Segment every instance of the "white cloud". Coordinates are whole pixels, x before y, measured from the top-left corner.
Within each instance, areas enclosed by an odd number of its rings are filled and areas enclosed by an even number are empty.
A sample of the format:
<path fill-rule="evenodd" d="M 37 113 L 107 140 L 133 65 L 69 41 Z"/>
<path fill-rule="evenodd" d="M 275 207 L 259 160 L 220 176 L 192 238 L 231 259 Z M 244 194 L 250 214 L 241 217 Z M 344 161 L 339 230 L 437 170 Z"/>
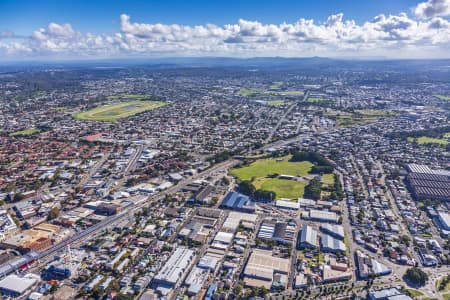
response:
<path fill-rule="evenodd" d="M 219 55 L 230 56 L 268 56 L 272 55 L 289 56 L 297 56 L 382 55 L 394 57 L 431 57 L 444 56 L 450 44 L 450 22 L 440 17 L 435 17 L 424 20 L 414 20 L 404 13 L 396 15 L 379 15 L 361 25 L 352 20 L 345 20 L 344 15 L 341 13 L 329 16 L 325 22 L 321 23 L 302 18 L 292 23 L 270 24 L 240 19 L 237 23 L 220 26 L 212 24 L 189 26 L 174 24 L 135 23 L 125 14 L 120 15 L 120 31 L 113 34 L 95 34 L 78 32 L 69 24 L 50 23 L 47 27 L 35 30 L 29 38 L 0 40 L 0 52 L 10 56 L 95 57 L 120 57 L 132 55 L 143 56 L 168 56 L 172 55 L 185 56 Z"/>
<path fill-rule="evenodd" d="M 420 18 L 429 18 L 446 16 L 450 15 L 450 0 L 427 0 L 429 1 L 419 3 L 415 8 L 414 11 L 415 15 Z"/>

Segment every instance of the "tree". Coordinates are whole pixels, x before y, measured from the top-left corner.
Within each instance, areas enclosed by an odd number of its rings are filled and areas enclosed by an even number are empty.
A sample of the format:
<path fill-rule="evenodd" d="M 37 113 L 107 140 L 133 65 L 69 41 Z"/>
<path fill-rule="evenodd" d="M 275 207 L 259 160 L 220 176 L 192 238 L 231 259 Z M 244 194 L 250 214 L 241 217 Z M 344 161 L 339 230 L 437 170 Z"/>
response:
<path fill-rule="evenodd" d="M 276 193 L 271 191 L 261 190 L 263 189 L 259 189 L 254 192 L 254 196 L 257 200 L 264 201 L 270 201 L 276 199 Z"/>
<path fill-rule="evenodd" d="M 133 298 L 133 297 L 120 293 L 118 293 L 114 298 L 114 300 L 132 300 Z"/>
<path fill-rule="evenodd" d="M 313 179 L 312 179 L 309 184 L 305 187 L 304 193 L 304 197 L 307 198 L 317 200 L 319 200 L 321 195 L 321 183 L 319 180 Z"/>
<path fill-rule="evenodd" d="M 230 180 L 226 177 L 224 175 L 221 180 L 222 184 L 227 185 L 229 185 L 230 184 Z"/>
<path fill-rule="evenodd" d="M 55 219 L 59 216 L 60 211 L 59 208 L 54 207 L 54 208 L 51 209 L 49 213 L 47 218 L 49 221 Z"/>
<path fill-rule="evenodd" d="M 241 282 L 240 280 L 235 289 L 235 291 L 236 295 L 239 296 L 241 295 L 244 287 L 244 283 L 241 279 Z"/>
<path fill-rule="evenodd" d="M 57 291 L 58 287 L 58 285 L 56 284 L 52 284 L 49 292 L 52 294 L 53 294 Z"/>
<path fill-rule="evenodd" d="M 408 269 L 405 274 L 405 277 L 410 281 L 415 284 L 422 286 L 428 281 L 428 274 L 419 268 L 415 267 Z"/>
<path fill-rule="evenodd" d="M 410 244 L 411 238 L 407 235 L 403 235 L 400 237 L 400 241 L 406 245 L 407 246 L 411 245 Z"/>
<path fill-rule="evenodd" d="M 253 196 L 254 192 L 255 194 L 256 189 L 252 183 L 251 181 L 245 180 L 240 183 L 238 187 L 239 192 L 248 196 Z"/>

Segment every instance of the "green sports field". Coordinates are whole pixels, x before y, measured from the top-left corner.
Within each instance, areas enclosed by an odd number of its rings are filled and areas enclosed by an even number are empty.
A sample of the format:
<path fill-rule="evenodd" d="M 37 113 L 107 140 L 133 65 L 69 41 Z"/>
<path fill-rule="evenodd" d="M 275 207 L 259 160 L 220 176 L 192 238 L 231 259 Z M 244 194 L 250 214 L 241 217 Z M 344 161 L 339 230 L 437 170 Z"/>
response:
<path fill-rule="evenodd" d="M 312 163 L 306 161 L 302 162 L 290 162 L 291 155 L 279 158 L 271 158 L 258 160 L 252 163 L 248 166 L 237 168 L 231 170 L 231 174 L 235 176 L 241 180 L 250 180 L 254 177 L 265 177 L 272 174 L 299 176 L 304 176 L 308 175 L 313 165 Z"/>
<path fill-rule="evenodd" d="M 275 178 L 261 178 L 253 182 L 256 189 L 260 189 L 268 191 L 272 191 L 276 193 L 277 198 L 281 198 L 296 199 L 303 196 L 306 183 L 292 180 L 288 180 Z"/>
<path fill-rule="evenodd" d="M 449 143 L 450 133 L 446 133 L 443 138 L 435 138 L 431 137 L 423 136 L 417 138 L 417 143 L 420 144 L 438 144 L 444 146 L 445 146 Z M 414 137 L 408 137 L 407 141 L 408 140 L 410 142 L 414 142 Z"/>
<path fill-rule="evenodd" d="M 305 182 L 275 178 L 269 178 L 266 176 L 276 174 L 282 175 L 303 176 L 308 175 L 313 165 L 312 163 L 306 161 L 304 162 L 289 162 L 290 156 L 286 156 L 281 158 L 273 158 L 257 160 L 248 166 L 232 169 L 230 173 L 241 181 L 254 179 L 252 182 L 256 189 L 261 189 L 275 192 L 278 198 L 286 198 L 295 199 L 299 197 L 303 197 L 304 191 L 306 184 Z"/>
<path fill-rule="evenodd" d="M 450 96 L 444 95 L 433 95 L 436 97 L 440 99 L 440 100 L 449 101 L 450 101 Z"/>
<path fill-rule="evenodd" d="M 302 91 L 297 90 L 279 91 L 269 91 L 251 88 L 243 88 L 239 90 L 239 94 L 242 96 L 247 97 L 256 97 L 275 96 L 301 96 L 305 93 Z"/>
<path fill-rule="evenodd" d="M 271 100 L 267 101 L 267 103 L 269 106 L 282 106 L 290 102 L 286 100 Z"/>
<path fill-rule="evenodd" d="M 161 101 L 131 101 L 129 102 L 124 102 L 103 106 L 97 107 L 88 111 L 78 113 L 74 114 L 74 118 L 81 120 L 113 122 L 123 118 L 129 117 L 143 112 L 159 108 L 166 105 L 168 103 Z"/>
<path fill-rule="evenodd" d="M 26 129 L 14 132 L 9 134 L 10 137 L 25 136 L 29 136 L 34 134 L 37 133 L 38 133 L 42 130 L 35 128 L 28 128 L 30 129 Z"/>

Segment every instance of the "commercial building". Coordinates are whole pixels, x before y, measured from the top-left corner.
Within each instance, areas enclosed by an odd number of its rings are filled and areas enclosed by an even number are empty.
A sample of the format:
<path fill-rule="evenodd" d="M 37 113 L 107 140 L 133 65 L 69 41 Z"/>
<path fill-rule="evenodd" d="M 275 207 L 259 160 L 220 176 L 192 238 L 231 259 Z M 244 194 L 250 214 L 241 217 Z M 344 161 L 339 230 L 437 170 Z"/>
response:
<path fill-rule="evenodd" d="M 276 200 L 275 204 L 277 208 L 293 210 L 297 210 L 300 208 L 300 204 L 299 202 L 295 202 L 290 200 L 285 200 L 279 199 L 281 200 Z"/>
<path fill-rule="evenodd" d="M 244 270 L 244 281 L 246 286 L 253 287 L 258 287 L 262 286 L 271 289 L 275 274 L 288 275 L 289 273 L 290 261 L 291 260 L 272 256 L 272 252 L 270 251 L 255 249 L 251 253 L 246 266 Z"/>
<path fill-rule="evenodd" d="M 425 165 L 409 164 L 407 166 L 408 174 L 406 179 L 412 194 L 416 200 L 431 199 L 445 201 L 450 201 L 450 172 L 445 170 L 433 170 Z"/>
<path fill-rule="evenodd" d="M 37 213 L 37 207 L 30 201 L 23 201 L 16 203 L 13 207 L 13 208 L 18 218 L 23 219 L 27 219 L 32 217 L 36 215 Z"/>
<path fill-rule="evenodd" d="M 318 234 L 316 230 L 315 230 L 310 226 L 305 224 L 302 228 L 298 245 L 300 249 L 313 249 L 317 248 L 318 244 L 317 236 Z"/>
<path fill-rule="evenodd" d="M 321 237 L 321 251 L 324 252 L 328 252 L 335 253 L 344 252 L 346 251 L 346 247 L 344 243 L 340 240 L 336 239 L 329 235 L 325 234 L 324 233 Z"/>
<path fill-rule="evenodd" d="M 0 281 L 0 291 L 3 296 L 10 297 L 18 297 L 22 295 L 31 290 L 34 285 L 40 281 L 39 275 L 32 274 L 28 274 L 24 276 L 19 276 L 15 274 L 11 274 Z"/>
<path fill-rule="evenodd" d="M 358 268 L 359 277 L 364 279 L 371 275 L 382 276 L 390 274 L 392 271 L 392 269 L 385 265 L 368 256 L 362 252 L 358 250 L 355 251 L 357 268 Z"/>
<path fill-rule="evenodd" d="M 324 233 L 329 235 L 335 238 L 340 240 L 344 240 L 344 230 L 343 226 L 335 224 L 327 224 L 329 223 L 320 225 L 320 230 Z"/>
<path fill-rule="evenodd" d="M 215 190 L 215 186 L 208 184 L 207 186 L 203 188 L 200 192 L 195 195 L 194 200 L 201 203 L 206 204 L 210 203 L 212 199 L 211 195 L 212 195 Z"/>
<path fill-rule="evenodd" d="M 208 269 L 213 272 L 216 270 L 218 263 L 218 258 L 206 255 L 201 258 L 200 259 L 198 263 L 198 267 L 204 269 Z"/>
<path fill-rule="evenodd" d="M 400 291 L 396 288 L 392 287 L 392 288 L 383 289 L 383 290 L 374 291 L 370 291 L 368 296 L 370 300 L 412 300 L 412 298 L 406 295 Z"/>
<path fill-rule="evenodd" d="M 249 213 L 254 213 L 255 211 L 255 203 L 251 201 L 249 197 L 245 195 L 235 192 L 229 192 L 224 198 L 221 203 L 220 207 Z"/>
<path fill-rule="evenodd" d="M 7 238 L 13 234 L 17 232 L 17 227 L 14 221 L 10 215 L 5 211 L 7 210 L 4 210 L 0 211 L 0 241 L 4 241 Z"/>
<path fill-rule="evenodd" d="M 47 231 L 32 229 L 29 230 L 26 230 L 19 234 L 13 236 L 1 242 L 1 247 L 6 248 L 10 248 L 15 249 L 24 253 L 31 250 L 38 251 L 42 251 L 52 246 L 51 238 L 52 234 Z"/>
<path fill-rule="evenodd" d="M 262 239 L 271 240 L 281 243 L 287 244 L 293 242 L 296 231 L 295 227 L 289 225 L 285 222 L 277 222 L 270 220 L 265 220 L 261 225 L 258 234 L 258 238 Z"/>
<path fill-rule="evenodd" d="M 450 216 L 448 213 L 442 212 L 438 212 L 438 223 L 441 229 L 448 231 L 450 231 Z"/>
<path fill-rule="evenodd" d="M 329 265 L 323 265 L 322 268 L 322 282 L 325 283 L 330 282 L 345 281 L 349 280 L 352 276 L 353 272 L 351 269 L 347 269 L 343 270 L 333 267 L 335 266 Z"/>
<path fill-rule="evenodd" d="M 223 230 L 231 232 L 235 232 L 239 226 L 240 225 L 253 230 L 258 216 L 257 214 L 253 214 L 237 212 L 231 211 L 229 214 L 222 227 Z"/>
<path fill-rule="evenodd" d="M 114 215 L 122 211 L 123 207 L 120 205 L 112 203 L 102 203 L 96 207 L 95 212 L 96 214 L 109 216 Z"/>
<path fill-rule="evenodd" d="M 320 210 L 310 210 L 309 212 L 305 210 L 302 214 L 302 217 L 309 220 L 321 222 L 336 223 L 338 222 L 338 216 L 335 212 Z"/>
<path fill-rule="evenodd" d="M 172 288 L 179 284 L 186 271 L 191 264 L 195 255 L 195 251 L 191 250 L 184 247 L 178 247 L 174 252 L 162 268 L 156 275 L 154 278 L 155 283 L 163 287 L 167 287 Z M 158 291 L 162 291 L 161 289 Z"/>

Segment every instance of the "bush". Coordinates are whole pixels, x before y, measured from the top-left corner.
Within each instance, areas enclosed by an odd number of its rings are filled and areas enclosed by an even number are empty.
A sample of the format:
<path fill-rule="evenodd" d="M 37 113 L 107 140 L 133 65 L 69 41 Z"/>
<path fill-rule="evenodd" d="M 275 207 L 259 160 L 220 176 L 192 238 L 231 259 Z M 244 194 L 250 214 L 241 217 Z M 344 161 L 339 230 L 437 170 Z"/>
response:
<path fill-rule="evenodd" d="M 428 280 L 428 276 L 424 271 L 419 268 L 415 267 L 408 269 L 406 273 L 405 272 L 405 277 L 413 283 L 419 285 L 425 285 L 425 284 Z"/>

